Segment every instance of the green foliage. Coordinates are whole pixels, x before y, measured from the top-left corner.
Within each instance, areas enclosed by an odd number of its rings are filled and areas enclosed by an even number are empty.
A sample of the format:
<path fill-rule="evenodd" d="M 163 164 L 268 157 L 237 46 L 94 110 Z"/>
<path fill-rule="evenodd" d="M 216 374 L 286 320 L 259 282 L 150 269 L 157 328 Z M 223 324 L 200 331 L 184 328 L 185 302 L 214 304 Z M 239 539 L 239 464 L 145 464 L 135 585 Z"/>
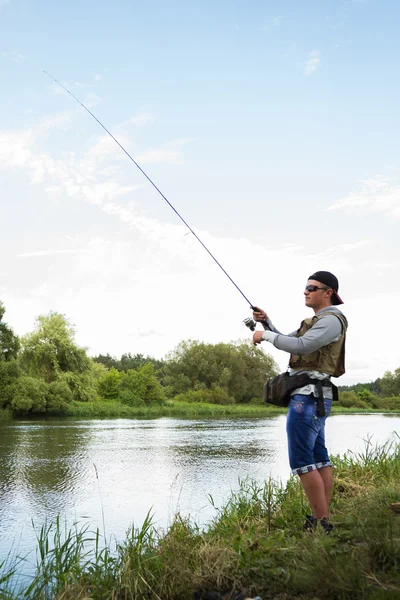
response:
<path fill-rule="evenodd" d="M 49 383 L 59 378 L 65 372 L 84 373 L 91 368 L 90 361 L 84 348 L 79 348 L 74 342 L 74 329 L 64 316 L 58 313 L 51 313 L 46 316 L 39 316 L 36 321 L 36 327 L 34 332 L 23 337 L 21 341 L 22 346 L 21 363 L 30 376 L 42 378 Z"/>
<path fill-rule="evenodd" d="M 143 355 L 138 353 L 134 355 L 128 353 L 122 355 L 120 360 L 108 355 L 98 355 L 92 359 L 97 363 L 102 364 L 109 369 L 113 368 L 117 370 L 126 372 L 130 370 L 136 370 L 145 364 L 149 363 L 153 364 L 156 372 L 164 366 L 165 362 L 162 360 L 156 359 L 152 357 Z"/>
<path fill-rule="evenodd" d="M 73 396 L 73 400 L 81 402 L 94 402 L 98 397 L 98 383 L 95 372 L 90 363 L 89 364 L 89 368 L 86 372 L 78 373 L 70 371 L 60 374 L 59 380 L 68 384 Z"/>
<path fill-rule="evenodd" d="M 339 392 L 339 398 L 338 405 L 348 408 L 352 407 L 359 408 L 368 408 L 367 403 L 363 400 L 353 391 L 346 391 L 344 392 Z"/>
<path fill-rule="evenodd" d="M 0 407 L 5 407 L 10 406 L 14 392 L 15 383 L 22 374 L 22 371 L 17 360 L 14 359 L 0 361 Z"/>
<path fill-rule="evenodd" d="M 125 405 L 134 406 L 143 403 L 146 405 L 159 404 L 163 402 L 165 398 L 165 394 L 161 385 L 155 375 L 155 370 L 152 363 L 147 363 L 136 370 L 130 370 L 126 373 L 122 374 L 121 380 L 119 386 L 119 398 Z"/>
<path fill-rule="evenodd" d="M 21 376 L 13 386 L 13 394 L 11 402 L 11 407 L 15 412 L 19 412 L 24 414 L 32 412 L 33 413 L 41 413 L 46 411 L 48 390 L 48 386 L 44 381 L 27 376 Z"/>
<path fill-rule="evenodd" d="M 215 345 L 202 343 L 195 341 L 183 341 L 167 358 L 167 362 L 163 370 L 164 374 L 163 383 L 166 387 L 168 395 L 172 397 L 193 390 L 212 390 L 218 388 L 225 390 L 227 395 L 237 402 L 248 402 L 255 397 L 261 397 L 264 382 L 267 376 L 271 376 L 277 373 L 277 367 L 272 357 L 264 354 L 262 350 L 249 343 L 228 344 L 220 343 Z"/>
<path fill-rule="evenodd" d="M 397 368 L 393 373 L 389 371 L 385 372 L 384 376 L 381 378 L 380 383 L 382 394 L 386 396 L 396 396 L 400 395 L 400 368 Z"/>
<path fill-rule="evenodd" d="M 59 381 L 54 381 L 49 384 L 47 396 L 47 411 L 59 411 L 64 412 L 69 404 L 73 401 L 73 395 L 71 390 L 69 386 L 66 381 L 61 380 L 57 380 Z"/>
<path fill-rule="evenodd" d="M 101 397 L 107 399 L 114 399 L 118 398 L 119 392 L 119 388 L 122 378 L 122 373 L 113 367 L 110 370 L 105 372 L 99 380 L 98 386 L 98 390 Z"/>
<path fill-rule="evenodd" d="M 175 402 L 204 403 L 226 405 L 234 404 L 235 403 L 234 399 L 228 393 L 225 389 L 218 386 L 212 389 L 189 390 L 185 393 L 179 394 L 173 398 Z"/>
<path fill-rule="evenodd" d="M 14 335 L 12 329 L 8 327 L 6 323 L 3 322 L 3 318 L 5 313 L 5 309 L 4 305 L 0 300 L 0 362 L 11 360 L 16 358 L 19 350 L 20 344 L 18 337 Z"/>

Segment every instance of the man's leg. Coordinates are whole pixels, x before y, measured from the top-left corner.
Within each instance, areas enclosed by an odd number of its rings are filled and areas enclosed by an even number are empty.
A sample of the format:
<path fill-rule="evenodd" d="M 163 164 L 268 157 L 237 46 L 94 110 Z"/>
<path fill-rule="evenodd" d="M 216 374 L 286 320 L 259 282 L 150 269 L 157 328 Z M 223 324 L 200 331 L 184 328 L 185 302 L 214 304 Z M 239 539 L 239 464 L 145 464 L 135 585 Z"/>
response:
<path fill-rule="evenodd" d="M 324 399 L 326 415 L 320 419 L 320 428 L 315 442 L 314 451 L 314 457 L 318 472 L 323 481 L 325 490 L 325 495 L 327 506 L 327 516 L 329 516 L 329 508 L 333 484 L 333 470 L 325 442 L 325 423 L 330 413 L 332 404 L 332 400 Z"/>
<path fill-rule="evenodd" d="M 329 516 L 329 508 L 331 496 L 333 485 L 333 471 L 332 467 L 328 466 L 319 469 L 318 472 L 323 481 L 324 485 L 326 502 L 327 504 L 328 514 Z"/>
<path fill-rule="evenodd" d="M 324 431 L 325 420 L 329 414 L 331 401 L 326 401 L 325 407 L 326 411 L 326 416 L 319 418 L 317 414 L 315 398 L 311 395 L 294 395 L 290 403 L 287 418 L 287 428 L 289 457 L 290 465 L 294 474 L 298 474 L 307 497 L 310 503 L 314 518 L 319 519 L 329 517 L 329 504 L 332 487 L 332 472 L 328 454 L 325 446 Z"/>
<path fill-rule="evenodd" d="M 313 470 L 299 475 L 300 479 L 306 495 L 309 501 L 313 514 L 316 519 L 326 518 L 328 517 L 329 507 L 326 496 L 326 492 L 324 480 L 319 470 Z"/>

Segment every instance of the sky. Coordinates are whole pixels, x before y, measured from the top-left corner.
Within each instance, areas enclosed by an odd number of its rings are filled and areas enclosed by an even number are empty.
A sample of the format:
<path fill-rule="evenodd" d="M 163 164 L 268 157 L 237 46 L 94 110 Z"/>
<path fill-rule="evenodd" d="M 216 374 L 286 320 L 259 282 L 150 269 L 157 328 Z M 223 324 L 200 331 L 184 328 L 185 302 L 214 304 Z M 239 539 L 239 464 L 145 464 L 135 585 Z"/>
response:
<path fill-rule="evenodd" d="M 90 355 L 136 353 L 162 358 L 187 338 L 212 343 L 251 339 L 251 333 L 242 323 L 251 314 L 248 303 L 150 183 L 92 117 L 42 70 L 48 71 L 84 103 L 129 152 L 205 244 L 251 303 L 265 309 L 280 331 L 292 332 L 311 311 L 304 306 L 303 290 L 310 273 L 330 269 L 338 278 L 344 313 L 348 318 L 347 371 L 338 383 L 369 382 L 399 367 L 400 243 L 400 129 L 399 24 L 400 4 L 395 0 L 202 0 L 150 0 L 141 3 L 134 0 L 0 0 L 0 179 L 1 183 L 0 296 L 6 307 L 5 321 L 21 336 L 34 330 L 36 317 L 54 311 L 64 314 L 75 327 L 77 344 L 87 347 Z M 265 342 L 263 348 L 285 370 L 289 356 Z"/>

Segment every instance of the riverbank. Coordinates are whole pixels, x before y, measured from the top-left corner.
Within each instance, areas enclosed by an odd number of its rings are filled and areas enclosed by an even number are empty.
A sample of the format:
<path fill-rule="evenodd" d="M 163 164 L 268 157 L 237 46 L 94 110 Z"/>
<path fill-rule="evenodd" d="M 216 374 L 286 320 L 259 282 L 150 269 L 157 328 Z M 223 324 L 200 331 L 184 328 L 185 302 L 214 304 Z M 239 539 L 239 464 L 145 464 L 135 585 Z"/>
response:
<path fill-rule="evenodd" d="M 204 418 L 208 417 L 213 418 L 233 417 L 244 418 L 260 418 L 282 414 L 286 414 L 287 409 L 273 406 L 250 404 L 222 405 L 202 403 L 191 403 L 168 401 L 163 404 L 158 404 L 151 406 L 138 406 L 130 407 L 119 402 L 109 401 L 98 401 L 96 402 L 72 402 L 63 413 L 48 413 L 44 415 L 40 413 L 32 414 L 28 417 L 36 419 L 52 417 L 50 416 L 94 419 L 111 418 L 157 418 L 161 417 Z M 365 409 L 354 407 L 348 408 L 333 404 L 331 415 L 340 414 L 399 414 L 400 411 L 381 408 L 377 409 Z M 2 410 L 0 414 L 0 421 L 7 421 L 21 418 L 26 419 L 27 415 L 19 416 L 9 410 Z"/>
<path fill-rule="evenodd" d="M 11 587 L 12 561 L 0 571 L 0 597 L 15 600 L 24 597 L 34 600 L 82 600 L 86 598 L 124 600 L 160 599 L 167 600 L 206 599 L 206 592 L 214 592 L 207 598 L 220 599 L 223 593 L 247 590 L 250 597 L 258 595 L 264 600 L 275 598 L 287 600 L 302 598 L 335 600 L 394 599 L 400 597 L 400 515 L 396 511 L 400 497 L 400 444 L 393 442 L 380 447 L 374 447 L 369 443 L 362 454 L 350 454 L 332 459 L 335 465 L 335 483 L 332 500 L 332 520 L 336 528 L 328 537 L 318 530 L 313 534 L 302 532 L 302 525 L 308 508 L 297 477 L 292 479 L 283 487 L 269 480 L 263 487 L 252 481 L 244 481 L 223 507 L 217 507 L 217 516 L 202 529 L 192 522 L 177 515 L 171 527 L 165 532 L 155 530 L 149 516 L 140 529 L 133 528 L 124 541 L 105 543 L 98 531 L 94 536 L 85 528 L 64 533 L 59 521 L 51 526 L 44 526 L 38 536 L 38 565 L 36 575 L 29 587 L 18 589 L 18 582 Z M 95 541 L 93 553 L 88 553 L 88 539 Z M 14 583 L 18 573 L 18 561 L 14 561 Z"/>

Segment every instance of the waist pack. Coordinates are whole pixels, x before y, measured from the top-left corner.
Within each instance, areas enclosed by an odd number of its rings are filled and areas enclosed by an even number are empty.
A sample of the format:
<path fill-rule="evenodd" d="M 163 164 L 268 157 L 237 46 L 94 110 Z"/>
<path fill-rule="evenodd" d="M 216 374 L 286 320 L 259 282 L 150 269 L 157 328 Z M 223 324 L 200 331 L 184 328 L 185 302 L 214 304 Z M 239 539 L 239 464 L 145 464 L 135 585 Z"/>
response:
<path fill-rule="evenodd" d="M 321 380 L 311 378 L 305 374 L 298 374 L 290 376 L 288 372 L 285 372 L 267 380 L 264 386 L 264 401 L 269 404 L 283 407 L 287 407 L 291 398 L 291 392 L 306 385 L 311 384 L 316 386 L 318 393 L 317 406 L 318 416 L 325 416 L 325 408 L 322 387 L 331 387 L 333 392 L 333 400 L 338 400 L 338 388 L 328 379 Z"/>

